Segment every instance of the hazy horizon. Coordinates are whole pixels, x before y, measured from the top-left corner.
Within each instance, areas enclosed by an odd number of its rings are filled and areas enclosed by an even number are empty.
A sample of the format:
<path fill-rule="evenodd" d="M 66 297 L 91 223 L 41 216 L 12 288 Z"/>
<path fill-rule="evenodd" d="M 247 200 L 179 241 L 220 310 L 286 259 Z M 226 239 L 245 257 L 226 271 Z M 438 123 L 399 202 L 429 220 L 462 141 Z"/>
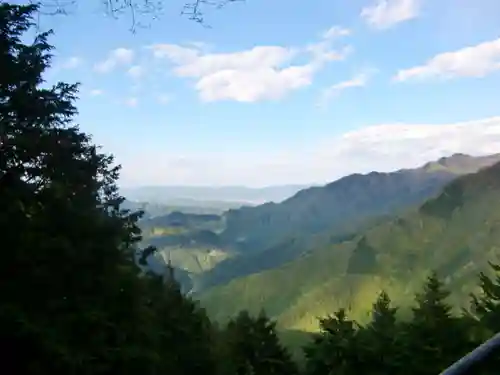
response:
<path fill-rule="evenodd" d="M 230 5 L 223 10 L 207 14 L 209 29 L 178 15 L 183 3 L 167 2 L 162 20 L 131 34 L 128 16 L 113 20 L 98 15 L 95 2 L 79 2 L 77 16 L 42 17 L 41 28 L 54 28 L 55 34 L 49 39 L 56 48 L 53 66 L 47 77 L 48 81 L 81 82 L 78 120 L 82 130 L 94 135 L 94 139 L 123 166 L 120 185 L 239 185 L 250 186 L 323 183 L 354 172 L 381 171 L 412 167 L 450 153 L 492 153 L 500 151 L 500 114 L 497 99 L 500 93 L 500 42 L 497 16 L 500 12 L 500 2 L 496 0 L 478 0 L 471 6 L 457 6 L 457 0 L 357 0 L 349 3 L 318 0 L 314 2 L 253 0 Z M 471 0 L 458 0 L 463 5 Z"/>

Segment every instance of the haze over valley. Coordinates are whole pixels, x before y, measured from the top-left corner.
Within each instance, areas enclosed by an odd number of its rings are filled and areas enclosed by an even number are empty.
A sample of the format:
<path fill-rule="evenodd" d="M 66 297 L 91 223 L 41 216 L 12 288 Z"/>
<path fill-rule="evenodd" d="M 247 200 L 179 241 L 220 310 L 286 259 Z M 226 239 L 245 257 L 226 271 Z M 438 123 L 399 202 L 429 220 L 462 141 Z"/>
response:
<path fill-rule="evenodd" d="M 239 292 L 227 297 L 230 290 L 241 284 L 251 289 L 254 282 L 260 278 L 271 277 L 289 267 L 293 267 L 322 254 L 327 250 L 336 259 L 336 248 L 356 243 L 360 246 L 368 246 L 364 233 L 392 224 L 396 219 L 398 223 L 410 220 L 435 198 L 439 202 L 447 186 L 461 176 L 468 176 L 472 179 L 476 172 L 500 163 L 500 154 L 476 157 L 463 154 L 454 154 L 425 164 L 418 168 L 385 173 L 352 174 L 323 186 L 305 188 L 279 203 L 270 202 L 259 205 L 232 208 L 218 214 L 183 212 L 164 206 L 165 214 L 158 213 L 145 219 L 141 223 L 146 245 L 157 246 L 158 252 L 148 261 L 155 272 L 164 272 L 166 263 L 170 260 L 173 266 L 182 271 L 185 289 L 200 296 L 208 304 L 212 304 L 211 298 L 215 299 L 217 314 L 230 316 L 243 308 L 247 309 L 252 306 L 258 310 L 260 304 Z M 310 282 L 311 273 L 293 273 L 305 285 Z M 285 287 L 278 278 L 269 283 L 268 289 L 274 288 L 278 291 Z M 304 312 L 306 319 L 313 321 L 317 311 Z M 335 304 L 335 298 L 329 296 L 324 298 L 326 304 Z M 228 301 L 216 300 L 218 293 L 225 295 Z M 317 268 L 312 268 L 314 274 L 322 272 Z M 322 263 L 327 269 L 334 264 Z M 303 285 L 295 293 L 303 293 Z M 256 285 L 256 293 L 263 292 Z M 241 305 L 232 305 L 240 299 Z M 339 276 L 349 271 L 343 270 Z"/>

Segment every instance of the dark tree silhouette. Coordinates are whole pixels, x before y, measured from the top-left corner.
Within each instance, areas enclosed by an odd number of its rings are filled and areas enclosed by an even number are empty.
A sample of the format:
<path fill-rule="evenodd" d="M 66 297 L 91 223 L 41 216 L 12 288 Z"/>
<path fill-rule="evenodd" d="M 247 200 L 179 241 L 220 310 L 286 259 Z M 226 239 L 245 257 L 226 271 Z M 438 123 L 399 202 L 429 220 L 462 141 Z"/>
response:
<path fill-rule="evenodd" d="M 122 374 L 199 373 L 212 374 L 210 323 L 203 310 L 183 295 L 171 280 L 164 285 L 141 273 L 135 262 L 141 237 L 137 223 L 140 213 L 121 209 L 123 198 L 119 195 L 116 183 L 119 169 L 113 162 L 112 156 L 101 153 L 88 136 L 74 124 L 75 106 L 78 85 L 59 83 L 51 87 L 44 86 L 43 74 L 50 65 L 52 47 L 48 42 L 49 32 L 38 34 L 32 43 L 27 42 L 37 6 L 18 6 L 2 3 L 0 7 L 0 156 L 0 227 L 2 234 L 0 273 L 0 344 L 3 348 L 1 364 L 13 374 Z"/>

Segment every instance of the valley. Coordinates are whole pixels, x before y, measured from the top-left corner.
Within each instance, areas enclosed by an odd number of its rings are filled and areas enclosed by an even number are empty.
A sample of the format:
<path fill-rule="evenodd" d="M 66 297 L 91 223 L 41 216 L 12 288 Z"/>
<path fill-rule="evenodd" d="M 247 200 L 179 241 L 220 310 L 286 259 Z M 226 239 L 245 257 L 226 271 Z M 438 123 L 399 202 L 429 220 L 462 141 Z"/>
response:
<path fill-rule="evenodd" d="M 182 277 L 185 290 L 202 304 L 216 321 L 224 322 L 244 309 L 256 314 L 262 309 L 278 322 L 278 327 L 284 331 L 313 332 L 318 330 L 318 316 L 324 316 L 338 308 L 348 306 L 352 317 L 362 322 L 367 320 L 371 305 L 381 290 L 386 290 L 399 305 L 408 306 L 428 272 L 435 269 L 452 289 L 454 306 L 459 309 L 475 286 L 478 273 L 487 268 L 488 261 L 495 260 L 500 254 L 500 168 L 500 155 L 478 157 L 458 154 L 432 161 L 419 168 L 386 173 L 354 174 L 320 187 L 306 188 L 280 203 L 267 203 L 251 207 L 233 208 L 219 214 L 199 214 L 175 212 L 142 220 L 144 244 L 156 246 L 159 251 L 149 259 L 150 268 L 161 273 L 169 261 Z M 405 315 L 405 307 L 399 313 Z"/>

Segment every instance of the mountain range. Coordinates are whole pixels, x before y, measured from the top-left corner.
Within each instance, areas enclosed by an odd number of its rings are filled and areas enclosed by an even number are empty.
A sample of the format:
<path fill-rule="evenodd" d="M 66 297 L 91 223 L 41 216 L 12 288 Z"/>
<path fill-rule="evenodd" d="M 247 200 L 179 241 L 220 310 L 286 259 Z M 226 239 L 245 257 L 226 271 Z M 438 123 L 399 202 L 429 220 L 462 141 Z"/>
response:
<path fill-rule="evenodd" d="M 267 202 L 278 202 L 283 200 L 294 194 L 307 186 L 301 185 L 282 185 L 256 188 L 241 186 L 146 186 L 132 188 L 125 188 L 121 189 L 121 194 L 131 201 L 142 202 L 156 203 L 189 207 L 193 206 L 204 207 L 222 207 L 227 209 L 244 205 L 250 205 L 261 204 Z"/>
<path fill-rule="evenodd" d="M 488 261 L 500 259 L 500 162 L 473 174 L 462 176 L 447 184 L 437 196 L 429 199 L 407 213 L 381 222 L 360 232 L 352 238 L 338 243 L 319 247 L 308 253 L 276 268 L 237 278 L 224 285 L 211 288 L 200 296 L 201 301 L 215 318 L 222 320 L 244 308 L 256 313 L 262 308 L 275 318 L 283 328 L 306 331 L 317 330 L 317 316 L 325 316 L 340 307 L 349 307 L 351 315 L 361 321 L 365 320 L 372 303 L 381 289 L 385 289 L 399 305 L 409 306 L 422 281 L 434 269 L 446 282 L 453 292 L 452 299 L 458 307 L 473 290 L 478 272 L 486 269 Z"/>
<path fill-rule="evenodd" d="M 426 164 L 420 168 L 401 170 L 390 173 L 373 172 L 365 175 L 355 174 L 340 179 L 324 186 L 304 189 L 282 202 L 230 210 L 225 213 L 225 229 L 221 234 L 222 242 L 231 245 L 241 256 L 229 257 L 208 271 L 196 284 L 200 289 L 229 282 L 233 278 L 276 267 L 318 246 L 332 244 L 345 240 L 361 229 L 407 210 L 438 194 L 443 187 L 458 176 L 477 171 L 500 160 L 500 155 L 473 157 L 461 154 L 457 154 Z"/>
<path fill-rule="evenodd" d="M 244 308 L 256 313 L 262 308 L 277 321 L 282 330 L 313 331 L 317 329 L 317 316 L 324 316 L 338 307 L 350 307 L 351 314 L 360 320 L 365 319 L 374 297 L 383 288 L 401 305 L 409 304 L 424 277 L 432 269 L 437 270 L 454 291 L 453 297 L 457 307 L 475 283 L 476 274 L 491 260 L 500 255 L 500 154 L 480 157 L 456 154 L 426 164 L 419 168 L 383 173 L 353 174 L 323 186 L 302 189 L 281 202 L 231 209 L 220 215 L 204 215 L 172 213 L 143 221 L 145 244 L 155 244 L 160 249 L 152 260 L 155 266 L 161 266 L 168 258 L 178 270 L 186 289 L 206 307 L 212 317 L 222 321 Z"/>

